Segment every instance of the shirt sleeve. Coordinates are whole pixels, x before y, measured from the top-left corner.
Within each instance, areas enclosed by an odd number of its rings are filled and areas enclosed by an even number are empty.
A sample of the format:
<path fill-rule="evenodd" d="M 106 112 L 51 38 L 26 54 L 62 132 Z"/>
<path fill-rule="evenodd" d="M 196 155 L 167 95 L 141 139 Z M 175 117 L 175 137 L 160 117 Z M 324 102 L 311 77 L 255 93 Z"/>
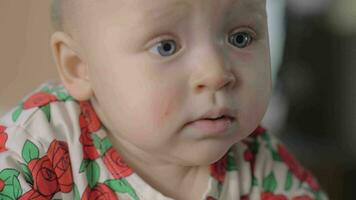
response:
<path fill-rule="evenodd" d="M 252 172 L 253 185 L 252 190 L 256 199 L 266 200 L 268 199 L 313 200 L 327 200 L 328 196 L 319 184 L 317 180 L 309 170 L 303 167 L 299 161 L 289 152 L 285 146 L 276 136 L 269 134 L 266 130 L 261 128 L 261 130 L 254 133 L 254 135 L 246 139 L 244 142 L 248 147 L 244 153 L 245 158 L 253 167 Z"/>
<path fill-rule="evenodd" d="M 24 128 L 16 126 L 12 127 L 7 127 L 3 125 L 0 125 L 0 199 L 7 200 L 11 200 L 18 199 L 22 200 L 35 199 L 42 199 L 40 200 L 51 199 L 61 189 L 58 185 L 58 180 L 53 165 L 52 158 L 49 156 L 51 152 L 43 150 L 42 144 L 28 134 Z"/>
<path fill-rule="evenodd" d="M 32 188 L 33 178 L 30 172 L 29 167 L 29 163 L 31 159 L 39 156 L 39 150 L 37 145 L 30 140 L 26 140 L 26 134 L 22 128 L 16 127 L 7 127 L 3 125 L 0 125 L 0 199 L 12 200 L 13 199 L 19 199 Z M 22 152 L 23 144 L 23 143 L 25 147 Z"/>

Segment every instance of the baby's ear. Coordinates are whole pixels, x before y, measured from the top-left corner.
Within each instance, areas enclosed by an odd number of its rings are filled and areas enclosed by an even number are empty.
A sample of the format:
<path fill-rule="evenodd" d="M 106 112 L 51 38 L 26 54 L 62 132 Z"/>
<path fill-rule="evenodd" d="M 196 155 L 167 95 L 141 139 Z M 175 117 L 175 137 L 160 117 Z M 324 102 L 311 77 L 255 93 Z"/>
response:
<path fill-rule="evenodd" d="M 85 62 L 80 54 L 79 49 L 77 45 L 70 35 L 64 32 L 55 32 L 51 37 L 50 42 L 50 46 L 52 51 L 52 55 L 54 59 L 59 75 L 66 89 L 67 89 L 71 96 L 80 101 L 89 100 L 93 93 L 90 82 L 89 77 L 88 65 Z"/>

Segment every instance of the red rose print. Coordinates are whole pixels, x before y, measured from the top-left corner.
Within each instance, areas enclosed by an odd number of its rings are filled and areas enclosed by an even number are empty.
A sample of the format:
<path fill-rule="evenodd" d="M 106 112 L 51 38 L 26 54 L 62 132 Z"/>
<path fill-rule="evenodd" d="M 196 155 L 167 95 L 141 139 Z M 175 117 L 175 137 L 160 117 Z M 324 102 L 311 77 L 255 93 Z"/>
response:
<path fill-rule="evenodd" d="M 79 118 L 79 122 L 81 130 L 81 134 L 79 140 L 83 147 L 83 158 L 85 159 L 94 160 L 98 158 L 99 156 L 99 154 L 95 146 L 94 145 L 92 138 L 90 136 L 91 132 L 90 134 L 87 127 L 87 122 L 83 114 L 80 114 Z"/>
<path fill-rule="evenodd" d="M 0 180 L 0 193 L 4 188 L 5 184 L 3 180 L 1 178 Z"/>
<path fill-rule="evenodd" d="M 126 177 L 132 174 L 133 172 L 133 171 L 122 159 L 120 155 L 118 155 L 118 154 L 113 147 L 110 147 L 105 153 L 103 157 L 103 161 L 105 165 L 106 165 L 108 169 L 116 179 Z"/>
<path fill-rule="evenodd" d="M 250 135 L 250 137 L 255 137 L 260 135 L 266 132 L 266 129 L 259 125 Z"/>
<path fill-rule="evenodd" d="M 298 196 L 293 198 L 292 200 L 314 200 L 308 196 L 304 195 L 302 196 Z"/>
<path fill-rule="evenodd" d="M 6 134 L 5 130 L 6 128 L 5 126 L 1 126 L 0 124 L 0 152 L 8 151 L 7 150 L 5 146 L 6 142 L 8 138 L 7 132 Z"/>
<path fill-rule="evenodd" d="M 94 109 L 89 101 L 80 101 L 79 104 L 82 112 L 87 123 L 88 131 L 90 132 L 94 132 L 98 130 L 101 126 L 99 119 Z"/>
<path fill-rule="evenodd" d="M 45 156 L 39 159 L 35 159 L 30 161 L 28 165 L 29 168 L 33 177 L 34 184 L 33 185 L 33 189 L 38 192 L 42 195 L 47 197 L 52 195 L 59 191 L 59 187 L 57 182 L 57 178 L 55 173 L 52 167 L 52 165 L 48 157 L 45 154 Z"/>
<path fill-rule="evenodd" d="M 281 157 L 286 164 L 295 176 L 301 181 L 306 181 L 313 190 L 317 190 L 320 189 L 320 186 L 316 180 L 311 173 L 307 170 L 303 168 L 300 164 L 287 150 L 282 144 L 278 144 L 278 152 Z"/>
<path fill-rule="evenodd" d="M 303 180 L 305 180 L 313 190 L 318 190 L 320 189 L 320 185 L 319 184 L 313 176 L 310 171 L 306 170 L 305 169 L 304 176 Z"/>
<path fill-rule="evenodd" d="M 276 195 L 270 192 L 263 192 L 261 195 L 261 200 L 287 200 L 287 197 L 283 195 Z"/>
<path fill-rule="evenodd" d="M 210 165 L 210 172 L 213 177 L 218 181 L 221 183 L 223 183 L 225 176 L 227 161 L 227 152 L 224 156 L 214 163 Z"/>
<path fill-rule="evenodd" d="M 209 196 L 205 199 L 208 200 L 215 200 L 217 199 L 211 196 Z"/>
<path fill-rule="evenodd" d="M 249 146 L 248 149 L 247 148 L 244 152 L 244 160 L 248 162 L 250 162 L 251 167 L 251 171 L 252 175 L 254 175 L 255 169 L 255 156 L 253 152 L 251 151 L 250 146 L 252 144 L 246 144 Z"/>
<path fill-rule="evenodd" d="M 4 132 L 6 128 L 5 126 L 0 125 L 0 132 Z"/>
<path fill-rule="evenodd" d="M 301 180 L 303 178 L 304 170 L 304 169 L 294 157 L 295 156 L 292 156 L 282 144 L 278 144 L 277 149 L 278 147 L 278 152 L 282 159 L 286 164 L 292 172 L 297 178 Z"/>
<path fill-rule="evenodd" d="M 60 191 L 65 192 L 70 192 L 72 189 L 73 181 L 71 164 L 68 149 L 68 144 L 62 141 L 53 140 L 50 145 L 47 153 L 50 160 L 52 164 L 52 168 L 53 168 L 56 175 L 60 190 Z"/>
<path fill-rule="evenodd" d="M 248 195 L 244 195 L 240 197 L 240 200 L 249 200 L 249 196 Z"/>
<path fill-rule="evenodd" d="M 54 194 L 50 196 L 42 196 L 41 194 L 34 190 L 31 190 L 27 192 L 20 197 L 19 200 L 48 200 L 52 199 L 52 198 Z"/>
<path fill-rule="evenodd" d="M 53 95 L 45 92 L 37 92 L 31 96 L 24 102 L 23 107 L 25 109 L 27 109 L 35 107 L 39 107 L 47 104 L 54 101 L 58 101 L 57 100 L 56 96 Z"/>
<path fill-rule="evenodd" d="M 254 155 L 250 149 L 246 149 L 244 153 L 244 160 L 249 162 L 253 160 L 254 160 Z"/>
<path fill-rule="evenodd" d="M 97 185 L 93 188 L 91 189 L 88 185 L 84 192 L 82 197 L 81 200 L 92 200 L 96 199 L 105 200 L 118 200 L 118 199 L 115 193 L 106 185 L 102 183 L 97 183 Z"/>

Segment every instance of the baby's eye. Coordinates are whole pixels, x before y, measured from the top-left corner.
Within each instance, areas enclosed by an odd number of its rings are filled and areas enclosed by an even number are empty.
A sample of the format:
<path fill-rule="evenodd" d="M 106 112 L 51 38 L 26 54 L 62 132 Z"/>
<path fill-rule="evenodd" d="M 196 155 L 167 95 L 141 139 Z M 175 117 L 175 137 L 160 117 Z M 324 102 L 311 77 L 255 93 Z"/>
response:
<path fill-rule="evenodd" d="M 239 48 L 244 48 L 251 44 L 254 38 L 253 37 L 249 32 L 238 32 L 234 34 L 232 34 L 229 38 L 229 42 L 233 44 L 235 46 Z"/>
<path fill-rule="evenodd" d="M 159 42 L 153 47 L 150 49 L 156 50 L 156 48 L 159 54 L 160 55 L 166 57 L 174 54 L 177 50 L 177 46 L 175 41 L 173 40 L 163 40 Z"/>

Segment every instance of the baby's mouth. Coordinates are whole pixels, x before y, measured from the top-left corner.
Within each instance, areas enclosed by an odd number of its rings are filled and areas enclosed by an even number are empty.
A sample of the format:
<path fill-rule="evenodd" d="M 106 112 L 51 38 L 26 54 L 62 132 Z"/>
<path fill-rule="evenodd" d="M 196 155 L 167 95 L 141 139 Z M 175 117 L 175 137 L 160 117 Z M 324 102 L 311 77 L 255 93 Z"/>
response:
<path fill-rule="evenodd" d="M 205 134 L 220 134 L 227 131 L 235 120 L 234 118 L 223 116 L 216 118 L 203 118 L 192 122 L 188 124 L 190 126 L 196 129 Z"/>
<path fill-rule="evenodd" d="M 222 117 L 212 118 L 204 118 L 200 120 L 210 120 L 214 121 L 224 119 L 228 119 L 232 121 L 233 120 L 235 119 L 233 117 L 225 116 L 220 116 Z"/>

